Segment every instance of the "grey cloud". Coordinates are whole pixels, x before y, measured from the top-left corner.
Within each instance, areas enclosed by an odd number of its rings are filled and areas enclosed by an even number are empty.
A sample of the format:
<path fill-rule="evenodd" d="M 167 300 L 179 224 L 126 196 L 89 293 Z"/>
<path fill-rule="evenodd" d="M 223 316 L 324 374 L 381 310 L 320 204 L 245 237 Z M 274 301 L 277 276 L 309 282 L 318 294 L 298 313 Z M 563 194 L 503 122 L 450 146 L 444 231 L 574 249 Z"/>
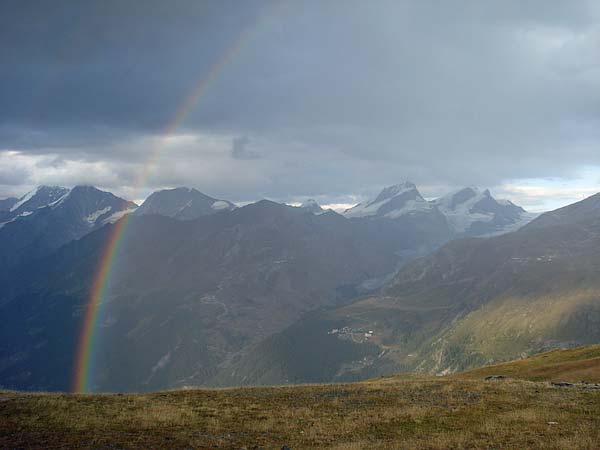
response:
<path fill-rule="evenodd" d="M 28 174 L 26 170 L 20 168 L 15 170 L 14 168 L 4 168 L 0 167 L 0 186 L 6 187 L 10 186 L 12 189 L 14 186 L 25 185 L 28 181 Z M 0 199 L 9 196 L 7 195 L 0 195 Z"/>

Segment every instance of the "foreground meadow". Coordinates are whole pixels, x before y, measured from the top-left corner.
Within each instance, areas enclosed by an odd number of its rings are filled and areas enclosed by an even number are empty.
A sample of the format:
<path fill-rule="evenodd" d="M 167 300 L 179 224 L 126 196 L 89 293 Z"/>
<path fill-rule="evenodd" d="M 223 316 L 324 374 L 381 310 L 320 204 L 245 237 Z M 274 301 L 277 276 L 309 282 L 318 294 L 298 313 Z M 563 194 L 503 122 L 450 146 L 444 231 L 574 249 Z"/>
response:
<path fill-rule="evenodd" d="M 600 448 L 600 391 L 579 386 L 562 388 L 549 383 L 518 380 L 493 381 L 443 378 L 409 378 L 391 377 L 363 383 L 332 385 L 317 385 L 211 390 L 199 389 L 163 392 L 144 395 L 32 394 L 34 393 L 0 392 L 0 448 L 80 448 L 101 449 L 138 448 L 201 449 L 216 448 L 239 449 L 281 449 L 285 444 L 292 450 L 305 448 L 362 449 L 421 448 L 425 449 L 492 448 L 587 449 Z"/>

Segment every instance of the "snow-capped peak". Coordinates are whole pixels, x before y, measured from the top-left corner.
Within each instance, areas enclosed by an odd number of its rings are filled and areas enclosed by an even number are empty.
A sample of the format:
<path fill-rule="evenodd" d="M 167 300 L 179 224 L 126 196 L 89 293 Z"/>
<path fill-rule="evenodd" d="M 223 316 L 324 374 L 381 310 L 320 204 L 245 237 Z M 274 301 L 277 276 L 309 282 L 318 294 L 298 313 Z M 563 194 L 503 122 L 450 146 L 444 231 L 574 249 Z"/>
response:
<path fill-rule="evenodd" d="M 502 231 L 510 225 L 521 222 L 525 211 L 509 201 L 496 201 L 488 189 L 483 190 L 476 187 L 467 187 L 451 193 L 432 202 L 446 218 L 453 231 L 459 234 L 465 233 L 476 227 L 483 229 L 484 227 L 494 229 L 490 232 Z"/>
<path fill-rule="evenodd" d="M 144 215 L 153 214 L 166 216 L 181 220 L 188 220 L 195 219 L 202 216 L 224 211 L 228 211 L 237 208 L 234 204 L 225 200 L 221 200 L 210 197 L 195 189 L 196 188 L 180 187 L 179 188 L 167 189 L 153 192 L 134 213 L 137 215 Z"/>
<path fill-rule="evenodd" d="M 421 195 L 413 182 L 405 182 L 400 184 L 395 185 L 384 188 L 377 197 L 373 200 L 361 203 L 345 211 L 344 215 L 349 218 L 370 217 L 382 217 L 395 219 L 404 215 L 430 211 L 432 207 Z"/>
<path fill-rule="evenodd" d="M 482 189 L 472 186 L 461 189 L 429 202 L 423 198 L 414 184 L 411 181 L 384 188 L 375 199 L 361 203 L 345 211 L 344 215 L 349 218 L 370 218 L 396 219 L 410 216 L 419 220 L 422 214 L 439 221 L 441 216 L 445 217 L 450 235 L 465 236 L 480 236 L 505 233 L 519 228 L 531 220 L 532 216 L 520 207 L 507 200 L 497 201 L 488 189 Z"/>
<path fill-rule="evenodd" d="M 42 185 L 37 187 L 23 196 L 10 208 L 9 213 L 17 214 L 26 211 L 35 211 L 35 210 L 49 205 L 64 195 L 69 190 L 65 188 L 56 186 L 46 186 Z"/>
<path fill-rule="evenodd" d="M 471 200 L 482 195 L 481 190 L 477 187 L 467 187 L 452 192 L 432 201 L 436 205 L 443 210 L 454 210 L 460 205 L 462 205 Z"/>

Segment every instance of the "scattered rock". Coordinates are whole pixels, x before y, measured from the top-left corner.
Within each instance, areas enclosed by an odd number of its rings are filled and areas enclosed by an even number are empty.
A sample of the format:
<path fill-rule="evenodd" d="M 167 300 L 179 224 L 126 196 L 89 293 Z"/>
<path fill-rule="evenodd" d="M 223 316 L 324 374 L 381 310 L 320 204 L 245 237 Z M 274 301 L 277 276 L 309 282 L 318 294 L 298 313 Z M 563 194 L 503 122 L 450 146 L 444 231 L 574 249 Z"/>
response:
<path fill-rule="evenodd" d="M 571 383 L 562 381 L 560 382 L 554 382 L 550 383 L 554 386 L 559 387 L 570 387 L 574 386 L 573 383 Z"/>
<path fill-rule="evenodd" d="M 556 425 L 559 423 L 554 421 L 550 421 L 546 423 L 549 425 Z"/>
<path fill-rule="evenodd" d="M 490 375 L 492 376 L 488 376 L 484 379 L 487 381 L 496 381 L 505 379 L 505 377 L 501 375 Z"/>

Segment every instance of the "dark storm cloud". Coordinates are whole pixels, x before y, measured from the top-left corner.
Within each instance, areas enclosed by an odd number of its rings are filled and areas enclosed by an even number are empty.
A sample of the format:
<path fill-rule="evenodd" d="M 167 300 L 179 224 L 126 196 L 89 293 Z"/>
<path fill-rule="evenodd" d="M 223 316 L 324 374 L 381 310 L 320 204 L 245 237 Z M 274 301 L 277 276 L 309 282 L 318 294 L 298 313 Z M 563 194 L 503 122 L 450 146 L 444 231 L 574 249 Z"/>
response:
<path fill-rule="evenodd" d="M 461 184 L 499 185 L 516 178 L 575 177 L 582 166 L 600 166 L 600 6 L 594 1 L 467 1 L 439 2 L 415 1 L 241 2 L 235 1 L 160 1 L 5 1 L 0 4 L 0 148 L 19 150 L 23 155 L 58 156 L 75 168 L 98 163 L 106 164 L 105 187 L 119 190 L 133 183 L 128 178 L 145 163 L 149 151 L 198 83 L 241 40 L 240 49 L 222 69 L 177 132 L 196 138 L 176 142 L 164 155 L 152 181 L 153 185 L 189 184 L 243 200 L 264 196 L 282 199 L 318 195 L 335 202 L 350 194 L 370 193 L 382 185 L 410 178 L 433 194 Z M 33 178 L 43 179 L 41 168 Z"/>
<path fill-rule="evenodd" d="M 0 39 L 2 43 L 1 66 L 2 96 L 7 106 L 0 114 L 3 123 L 19 122 L 29 126 L 66 125 L 87 125 L 159 131 L 188 95 L 191 87 L 219 56 L 238 30 L 255 17 L 252 3 L 177 1 L 109 1 L 96 2 L 60 1 L 4 1 L 0 7 Z"/>
<path fill-rule="evenodd" d="M 247 136 L 241 136 L 233 139 L 232 143 L 232 147 L 231 154 L 234 159 L 255 159 L 259 157 L 259 155 L 248 148 L 250 141 Z"/>

